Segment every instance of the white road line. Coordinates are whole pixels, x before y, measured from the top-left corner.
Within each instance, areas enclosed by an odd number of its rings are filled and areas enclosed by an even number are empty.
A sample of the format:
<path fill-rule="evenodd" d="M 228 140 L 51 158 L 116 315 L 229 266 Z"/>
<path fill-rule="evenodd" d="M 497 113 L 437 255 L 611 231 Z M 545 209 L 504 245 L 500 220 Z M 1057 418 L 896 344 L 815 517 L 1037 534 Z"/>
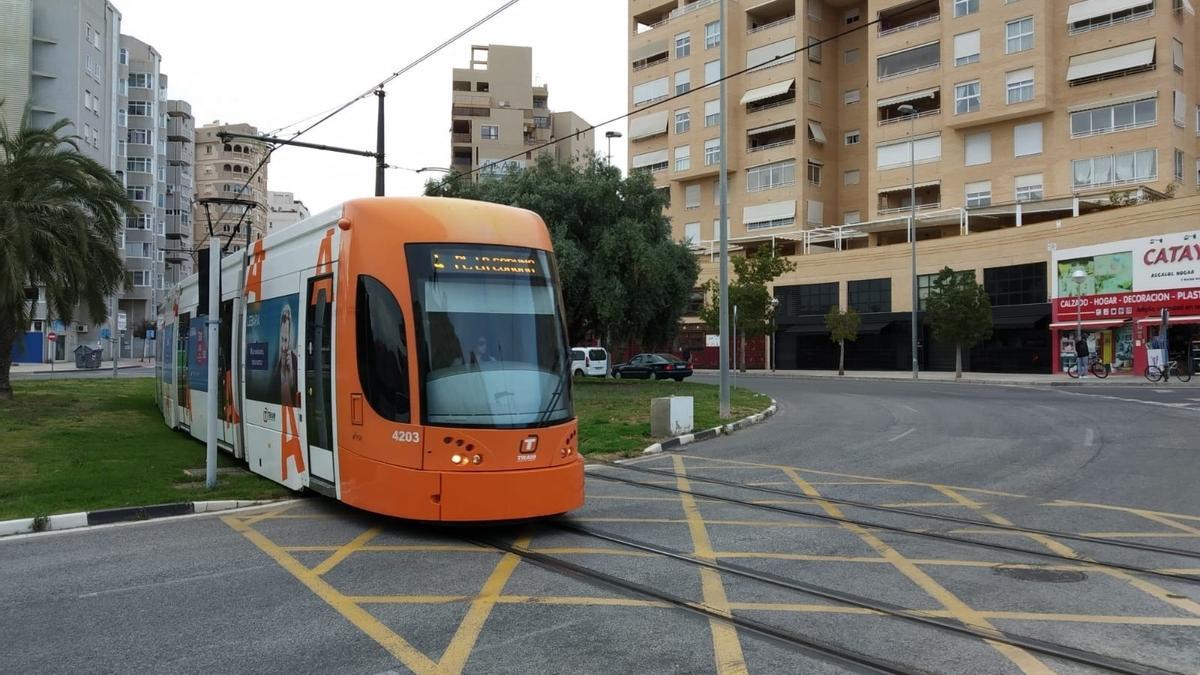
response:
<path fill-rule="evenodd" d="M 911 434 L 916 431 L 915 426 L 902 433 L 889 439 L 888 438 L 888 442 L 894 442 L 899 440 Z"/>
<path fill-rule="evenodd" d="M 1175 391 L 1176 390 L 1164 389 L 1153 389 L 1152 391 L 1156 393 L 1163 394 L 1174 393 Z"/>
<path fill-rule="evenodd" d="M 152 583 L 119 588 L 109 589 L 81 594 L 78 598 L 90 598 L 105 595 L 173 585 L 195 581 L 215 578 L 272 567 L 273 565 L 265 564 L 250 567 L 192 576 Z"/>
<path fill-rule="evenodd" d="M 1092 446 L 1094 442 L 1095 434 L 1094 429 L 1090 427 L 1086 429 L 1085 436 L 1084 445 L 1088 447 Z"/>
<path fill-rule="evenodd" d="M 902 404 L 898 404 L 899 406 L 900 407 L 911 412 L 915 414 L 919 414 L 918 410 L 907 405 Z"/>

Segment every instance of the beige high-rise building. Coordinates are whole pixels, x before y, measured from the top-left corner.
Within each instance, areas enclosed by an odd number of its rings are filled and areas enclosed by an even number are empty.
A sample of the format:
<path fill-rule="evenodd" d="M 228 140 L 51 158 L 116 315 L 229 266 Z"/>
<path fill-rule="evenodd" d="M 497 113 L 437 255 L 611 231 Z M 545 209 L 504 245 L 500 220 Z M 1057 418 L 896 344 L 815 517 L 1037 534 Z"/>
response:
<path fill-rule="evenodd" d="M 202 200 L 209 197 L 236 198 L 254 201 L 254 206 L 248 210 L 242 205 L 209 204 L 207 208 L 212 220 L 213 233 L 229 242 L 228 251 L 240 250 L 245 244 L 247 228 L 250 227 L 250 240 L 255 241 L 266 235 L 268 222 L 268 201 L 267 178 L 269 159 L 251 180 L 251 177 L 266 151 L 262 143 L 243 139 L 231 139 L 226 143 L 217 135 L 224 131 L 246 134 L 258 134 L 257 128 L 245 123 L 229 124 L 215 123 L 195 129 L 195 172 L 196 202 L 193 208 L 194 237 L 193 241 L 196 248 L 207 247 L 209 239 L 208 217 Z"/>
<path fill-rule="evenodd" d="M 1102 211 L 1117 205 L 1197 195 L 1200 88 L 1196 75 L 1197 17 L 1189 0 L 870 0 L 771 0 L 764 2 L 629 0 L 629 42 L 630 168 L 651 171 L 657 184 L 671 192 L 670 215 L 675 238 L 691 242 L 704 262 L 701 281 L 714 276 L 718 211 L 720 40 L 726 39 L 728 73 L 754 68 L 727 81 L 728 226 L 733 256 L 767 246 L 793 259 L 799 267 L 775 283 L 780 299 L 780 364 L 809 348 L 824 350 L 820 315 L 831 303 L 879 315 L 871 329 L 907 322 L 914 282 L 907 268 L 879 269 L 878 255 L 908 255 L 911 191 L 915 188 L 919 289 L 925 294 L 932 274 L 945 265 L 975 266 L 997 305 L 1008 302 L 998 280 L 1010 277 L 1033 289 L 1021 301 L 1049 314 L 1047 264 L 1030 253 L 1054 248 L 1059 229 L 1079 245 L 1103 242 L 1087 230 Z M 910 354 L 905 325 L 890 345 L 875 343 L 895 367 L 905 367 Z M 1029 269 L 993 270 L 963 252 L 982 246 L 997 265 L 1018 265 Z M 790 296 L 815 298 L 802 311 L 787 308 Z M 694 339 L 706 332 L 694 317 L 687 321 Z M 1030 225 L 1051 225 L 1033 240 Z M 1162 222 L 1144 234 L 1161 234 Z M 721 31 L 722 6 L 729 29 Z M 1045 326 L 1038 313 L 1030 325 Z"/>
<path fill-rule="evenodd" d="M 451 168 L 458 172 L 467 172 L 482 168 L 480 175 L 503 173 L 512 168 L 526 166 L 534 160 L 534 149 L 552 140 L 567 139 L 541 150 L 536 154 L 552 153 L 560 160 L 578 160 L 594 149 L 594 135 L 588 123 L 573 112 L 554 113 L 550 111 L 548 87 L 532 85 L 532 51 L 529 47 L 488 45 L 471 47 L 470 67 L 453 69 L 453 94 L 451 132 Z"/>

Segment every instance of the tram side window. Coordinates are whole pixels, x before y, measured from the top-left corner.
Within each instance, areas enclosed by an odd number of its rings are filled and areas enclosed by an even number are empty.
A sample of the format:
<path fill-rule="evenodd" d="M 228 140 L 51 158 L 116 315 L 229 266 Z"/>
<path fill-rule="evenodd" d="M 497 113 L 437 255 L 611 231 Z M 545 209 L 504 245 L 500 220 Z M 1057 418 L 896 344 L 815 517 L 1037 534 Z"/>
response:
<path fill-rule="evenodd" d="M 398 422 L 409 422 L 411 413 L 408 380 L 408 357 L 403 314 L 394 296 L 381 282 L 367 275 L 360 275 L 358 279 L 356 319 L 358 366 L 360 380 L 365 397 L 375 411 L 384 418 Z"/>

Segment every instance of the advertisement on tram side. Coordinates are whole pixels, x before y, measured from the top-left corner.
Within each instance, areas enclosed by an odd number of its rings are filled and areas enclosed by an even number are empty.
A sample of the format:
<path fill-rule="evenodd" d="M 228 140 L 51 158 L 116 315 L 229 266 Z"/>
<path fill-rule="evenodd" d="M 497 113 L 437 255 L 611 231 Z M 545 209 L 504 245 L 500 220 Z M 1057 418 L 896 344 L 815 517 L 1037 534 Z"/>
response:
<path fill-rule="evenodd" d="M 261 402 L 292 406 L 298 406 L 300 401 L 298 383 L 297 322 L 299 318 L 298 293 L 251 303 L 247 306 L 246 351 L 246 398 Z"/>

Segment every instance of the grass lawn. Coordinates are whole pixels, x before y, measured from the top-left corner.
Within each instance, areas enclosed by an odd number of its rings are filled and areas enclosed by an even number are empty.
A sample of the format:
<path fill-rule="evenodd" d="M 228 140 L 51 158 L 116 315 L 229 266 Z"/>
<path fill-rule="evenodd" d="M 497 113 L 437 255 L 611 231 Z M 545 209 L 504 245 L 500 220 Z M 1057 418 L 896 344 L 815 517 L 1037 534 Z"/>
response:
<path fill-rule="evenodd" d="M 185 476 L 184 469 L 204 468 L 205 447 L 194 439 L 166 427 L 154 401 L 154 381 L 150 378 L 108 380 L 102 379 L 14 381 L 15 400 L 0 403 L 0 520 L 116 507 L 215 499 L 270 499 L 290 494 L 285 488 L 246 471 L 220 475 L 216 490 L 206 491 L 202 480 Z M 700 430 L 719 425 L 717 386 L 687 382 L 587 379 L 575 380 L 574 391 L 583 454 L 634 455 L 655 440 L 650 435 L 650 399 L 674 394 L 694 396 L 695 429 Z M 769 403 L 769 397 L 735 388 L 732 399 L 734 419 L 762 411 Z M 218 456 L 220 466 L 236 466 L 240 463 L 223 453 Z"/>
<path fill-rule="evenodd" d="M 674 395 L 694 397 L 694 424 L 697 431 L 717 426 L 723 422 L 719 417 L 719 395 L 718 386 L 689 382 L 638 380 L 614 380 L 598 378 L 576 378 L 574 382 L 574 396 L 579 425 L 580 451 L 584 454 L 607 454 L 634 455 L 656 440 L 650 436 L 650 399 Z M 762 411 L 771 403 L 769 397 L 739 388 L 732 391 L 731 401 L 734 420 Z"/>
<path fill-rule="evenodd" d="M 205 467 L 205 445 L 166 427 L 154 401 L 154 380 L 150 378 L 108 380 L 102 379 L 14 381 L 14 401 L 0 401 L 0 520 L 116 507 L 215 499 L 267 499 L 288 495 L 286 488 L 247 472 L 219 476 L 217 489 L 209 492 L 202 481 L 186 477 L 184 469 Z M 219 466 L 235 466 L 235 459 L 220 453 Z"/>

